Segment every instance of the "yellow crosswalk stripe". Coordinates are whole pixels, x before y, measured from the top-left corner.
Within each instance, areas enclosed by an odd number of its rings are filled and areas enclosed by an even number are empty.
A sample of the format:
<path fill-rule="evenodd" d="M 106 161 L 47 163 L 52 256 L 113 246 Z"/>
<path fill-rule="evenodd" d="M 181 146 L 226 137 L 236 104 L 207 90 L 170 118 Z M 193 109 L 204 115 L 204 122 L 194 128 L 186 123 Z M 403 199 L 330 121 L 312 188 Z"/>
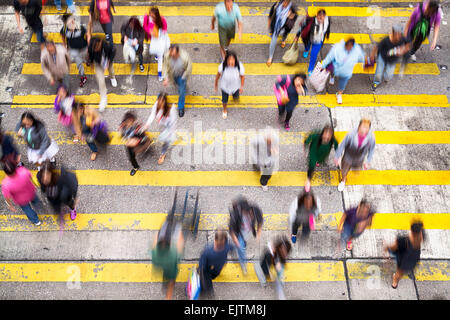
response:
<path fill-rule="evenodd" d="M 386 0 L 338 0 L 334 1 L 328 0 L 305 0 L 305 2 L 311 3 L 322 2 L 349 3 L 400 3 L 409 3 L 422 2 L 422 0 L 394 0 L 390 1 Z M 172 1 L 176 2 L 178 0 L 163 0 L 166 1 Z M 210 0 L 200 0 L 203 1 L 212 1 Z M 182 0 L 185 1 L 190 1 L 188 0 Z"/>
<path fill-rule="evenodd" d="M 299 97 L 300 106 L 304 104 L 311 105 L 321 104 L 329 108 L 342 107 L 390 107 L 394 106 L 399 107 L 449 107 L 450 105 L 446 95 L 429 95 L 425 94 L 411 95 L 389 95 L 367 94 L 343 94 L 343 104 L 337 104 L 335 94 L 319 94 L 319 95 Z M 151 108 L 156 100 L 156 96 L 148 96 L 144 105 L 145 95 L 126 95 L 108 94 L 108 108 Z M 18 95 L 13 97 L 11 108 L 28 108 L 32 109 L 49 108 L 53 108 L 55 95 Z M 245 107 L 258 108 L 277 108 L 275 95 L 267 96 L 248 96 L 242 95 L 237 105 L 231 100 L 228 107 L 247 108 Z M 212 96 L 208 97 L 187 95 L 186 98 L 186 107 L 203 108 L 217 108 L 222 107 L 221 96 Z M 100 97 L 98 93 L 87 95 L 77 95 L 79 101 L 89 105 L 94 105 L 100 103 Z M 171 103 L 176 103 L 179 97 L 174 95 L 169 95 L 167 100 Z"/>
<path fill-rule="evenodd" d="M 160 229 L 167 216 L 165 213 L 86 213 L 78 212 L 77 218 L 72 221 L 66 217 L 64 228 L 65 231 L 153 231 Z M 434 229 L 445 230 L 450 230 L 450 213 L 378 213 L 374 216 L 371 229 L 383 230 L 387 229 L 396 230 L 409 230 L 411 221 L 419 219 L 424 223 L 424 228 L 428 230 Z M 59 231 L 60 227 L 59 217 L 53 214 L 38 214 L 42 224 L 38 228 L 29 222 L 28 218 L 22 214 L 2 214 L 0 218 L 0 232 L 24 232 L 31 231 L 38 232 Z M 228 229 L 229 214 L 213 214 L 201 213 L 198 230 L 202 231 L 222 229 Z M 263 231 L 283 231 L 288 229 L 288 214 L 283 213 L 264 214 Z M 322 213 L 315 225 L 316 230 L 336 230 L 341 217 L 342 213 Z"/>
<path fill-rule="evenodd" d="M 125 186 L 196 186 L 200 187 L 215 186 L 260 186 L 260 177 L 259 172 L 249 171 L 140 171 L 134 176 L 130 176 L 129 171 L 93 170 L 75 170 L 80 185 Z M 444 170 L 429 170 L 425 171 L 419 170 L 368 170 L 364 171 L 352 171 L 348 174 L 347 185 L 450 185 L 450 171 Z M 306 178 L 306 172 L 294 171 L 280 171 L 275 173 L 269 182 L 267 186 L 276 186 L 295 187 L 302 186 Z M 311 184 L 315 186 L 323 185 L 328 186 L 337 186 L 339 182 L 338 171 L 332 170 L 330 171 L 316 174 Z M 4 179 L 4 172 L 0 172 L 0 180 Z M 37 171 L 32 171 L 35 176 Z"/>
<path fill-rule="evenodd" d="M 318 9 L 325 9 L 328 16 L 355 17 L 369 17 L 375 15 L 382 17 L 409 17 L 414 9 L 412 8 L 378 8 L 376 9 L 369 7 L 323 6 L 317 7 L 311 6 L 307 9 L 309 15 L 315 15 Z M 161 6 L 160 11 L 161 15 L 166 17 L 177 16 L 213 16 L 215 6 Z M 116 6 L 116 11 L 115 16 L 142 16 L 148 13 L 150 6 Z M 265 7 L 258 7 L 240 6 L 241 15 L 245 17 L 250 16 L 268 16 L 270 9 L 270 4 Z M 80 16 L 89 16 L 89 6 L 78 6 Z M 46 10 L 47 14 L 62 14 L 53 6 L 49 6 Z M 306 13 L 305 8 L 299 8 L 297 13 L 303 17 Z"/>
<path fill-rule="evenodd" d="M 224 144 L 245 145 L 249 145 L 249 139 L 253 137 L 257 134 L 257 130 L 245 130 L 233 131 L 235 130 L 221 131 L 213 130 L 194 133 L 179 129 L 177 133 L 178 139 L 173 145 L 207 144 L 220 143 Z M 450 131 L 374 131 L 377 144 L 450 144 Z M 307 132 L 279 132 L 279 140 L 281 145 L 299 145 L 303 143 Z M 70 145 L 75 144 L 65 131 L 48 131 L 48 136 L 59 144 L 65 144 Z M 110 145 L 124 145 L 120 132 L 114 131 L 109 133 L 110 139 Z M 335 131 L 335 137 L 340 143 L 347 132 Z M 155 139 L 159 136 L 159 132 L 147 132 L 148 136 Z M 22 138 L 15 140 L 20 144 L 26 144 Z M 12 131 L 8 134 L 15 135 Z"/>
<path fill-rule="evenodd" d="M 262 75 L 271 75 L 290 74 L 300 72 L 306 72 L 308 67 L 308 63 L 298 63 L 292 66 L 289 66 L 282 63 L 273 63 L 270 68 L 264 63 L 244 63 L 245 73 L 247 76 Z M 409 64 L 405 67 L 404 74 L 409 75 L 440 75 L 439 67 L 434 63 L 415 63 Z M 217 75 L 218 63 L 192 63 L 192 75 Z M 42 75 L 43 73 L 40 63 L 23 63 L 22 75 Z M 119 63 L 114 63 L 114 67 L 115 75 L 131 75 L 131 64 Z M 147 71 L 151 75 L 157 75 L 157 63 L 144 64 L 145 71 L 141 72 L 136 68 L 134 75 L 146 75 Z M 358 64 L 354 66 L 353 74 L 373 74 L 373 72 L 363 68 L 363 64 Z M 85 67 L 85 73 L 89 75 L 95 74 L 94 66 Z M 75 64 L 71 64 L 70 75 L 77 75 L 78 71 Z M 398 63 L 395 69 L 395 74 L 399 74 L 400 66 Z"/>

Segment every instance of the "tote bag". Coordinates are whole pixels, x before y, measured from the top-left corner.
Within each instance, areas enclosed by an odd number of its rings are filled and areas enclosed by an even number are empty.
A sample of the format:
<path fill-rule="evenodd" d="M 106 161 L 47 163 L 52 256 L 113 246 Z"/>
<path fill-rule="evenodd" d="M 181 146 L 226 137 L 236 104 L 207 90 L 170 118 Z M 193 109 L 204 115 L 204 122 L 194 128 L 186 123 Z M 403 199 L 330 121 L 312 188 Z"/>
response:
<path fill-rule="evenodd" d="M 297 41 L 296 43 L 295 41 L 285 53 L 282 58 L 282 60 L 285 64 L 289 65 L 293 65 L 297 62 L 299 54 L 298 45 Z"/>

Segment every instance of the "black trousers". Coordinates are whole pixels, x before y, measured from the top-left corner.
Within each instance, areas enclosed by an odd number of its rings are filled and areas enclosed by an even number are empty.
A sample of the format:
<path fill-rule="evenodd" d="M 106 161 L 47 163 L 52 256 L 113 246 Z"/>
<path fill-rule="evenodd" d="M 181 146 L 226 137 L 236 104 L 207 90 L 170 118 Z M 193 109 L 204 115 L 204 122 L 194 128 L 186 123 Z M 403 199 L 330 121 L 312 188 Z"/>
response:
<path fill-rule="evenodd" d="M 281 118 L 286 111 L 286 114 L 285 123 L 289 123 L 290 119 L 291 119 L 293 112 L 293 110 L 288 110 L 286 109 L 286 105 L 278 105 L 279 116 L 280 120 Z"/>
<path fill-rule="evenodd" d="M 213 275 L 209 272 L 202 269 L 199 269 L 200 276 L 201 290 L 201 296 L 204 298 L 210 298 L 214 297 L 214 292 L 213 281 L 217 276 Z"/>
<path fill-rule="evenodd" d="M 265 251 L 262 259 L 260 265 L 263 272 L 267 279 L 268 276 L 269 278 L 269 273 L 270 267 L 272 263 L 272 256 L 269 251 Z"/>
<path fill-rule="evenodd" d="M 300 223 L 296 221 L 294 221 L 292 229 L 292 234 L 295 235 L 298 233 L 298 230 L 301 225 L 302 227 L 302 239 L 304 239 L 308 237 L 311 231 L 310 229 L 309 222 L 307 223 Z"/>
<path fill-rule="evenodd" d="M 312 178 L 312 176 L 316 166 L 315 165 L 313 166 L 308 166 L 307 175 L 308 179 L 311 180 Z"/>
<path fill-rule="evenodd" d="M 137 169 L 140 168 L 139 164 L 138 164 L 136 159 L 136 155 L 134 151 L 134 148 L 128 147 L 126 147 L 129 159 L 133 167 L 133 168 Z"/>

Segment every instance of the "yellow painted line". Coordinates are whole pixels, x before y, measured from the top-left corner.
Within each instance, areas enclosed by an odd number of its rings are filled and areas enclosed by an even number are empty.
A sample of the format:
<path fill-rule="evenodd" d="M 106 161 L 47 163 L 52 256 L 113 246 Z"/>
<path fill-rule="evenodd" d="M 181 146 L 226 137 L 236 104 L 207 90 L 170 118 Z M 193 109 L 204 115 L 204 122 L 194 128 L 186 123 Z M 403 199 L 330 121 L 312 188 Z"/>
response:
<path fill-rule="evenodd" d="M 370 7 L 331 7 L 319 6 L 321 7 L 309 6 L 308 11 L 309 15 L 315 15 L 318 9 L 322 8 L 326 10 L 328 16 L 368 17 L 372 16 L 376 14 L 382 17 L 409 17 L 414 8 L 378 8 L 376 11 Z M 161 15 L 168 17 L 175 16 L 213 16 L 215 6 L 162 6 L 160 9 Z M 116 6 L 116 11 L 115 16 L 144 16 L 148 11 L 148 6 Z M 271 7 L 268 5 L 265 7 L 256 7 L 240 6 L 241 16 L 268 16 Z M 79 15 L 84 16 L 89 16 L 89 6 L 79 6 Z M 61 15 L 54 6 L 50 6 L 46 10 L 47 14 L 57 14 Z M 305 8 L 299 8 L 297 13 L 303 17 L 306 13 Z"/>
<path fill-rule="evenodd" d="M 393 106 L 410 107 L 449 107 L 450 105 L 446 95 L 429 95 L 425 94 L 413 95 L 388 95 L 366 94 L 343 94 L 343 103 L 338 105 L 334 94 L 318 94 L 320 95 L 299 97 L 300 106 L 303 104 L 321 104 L 329 108 L 342 107 L 378 107 L 385 106 L 389 107 Z M 151 108 L 156 100 L 156 96 L 147 96 L 146 104 L 144 104 L 144 95 L 126 95 L 108 94 L 108 108 Z M 11 108 L 53 108 L 54 99 L 54 95 L 19 95 L 13 97 Z M 238 104 L 231 101 L 229 107 L 277 108 L 275 96 L 244 96 L 240 97 Z M 221 107 L 221 96 L 215 96 L 206 97 L 200 96 L 193 96 L 187 95 L 185 102 L 189 108 L 189 104 L 196 108 L 216 108 Z M 89 105 L 97 104 L 101 101 L 98 93 L 87 95 L 76 95 L 79 101 Z M 174 95 L 169 95 L 167 100 L 171 103 L 176 103 L 179 97 Z M 129 103 L 133 105 L 122 105 Z M 122 104 L 116 107 L 115 104 Z M 133 104 L 139 102 L 143 104 Z"/>
<path fill-rule="evenodd" d="M 212 32 L 210 33 L 175 33 L 169 35 L 172 43 L 193 44 L 219 44 L 218 32 Z M 329 39 L 324 42 L 330 44 L 339 43 L 342 39 L 346 39 L 349 37 L 354 37 L 356 42 L 360 44 L 371 44 L 370 34 L 360 34 L 338 33 L 331 33 Z M 256 34 L 250 33 L 242 33 L 242 40 L 239 40 L 237 36 L 232 42 L 236 44 L 269 44 L 272 38 L 267 35 Z M 57 43 L 62 43 L 62 38 L 59 33 L 48 33 L 46 38 Z M 113 33 L 113 40 L 116 45 L 121 43 L 121 33 Z M 292 43 L 295 36 L 294 34 L 290 34 L 287 39 L 287 43 Z M 31 42 L 35 43 L 37 42 L 36 33 L 32 35 Z M 94 33 L 94 36 L 98 35 L 102 36 L 104 34 L 98 33 Z"/>
<path fill-rule="evenodd" d="M 381 40 L 387 36 L 389 35 L 387 34 L 370 34 L 371 37 L 374 42 L 380 42 Z M 422 43 L 425 44 L 429 44 L 429 42 L 428 38 Z M 355 39 L 356 41 L 356 38 Z"/>
<path fill-rule="evenodd" d="M 308 65 L 307 63 L 298 63 L 292 66 L 289 66 L 282 63 L 273 63 L 270 68 L 264 63 L 244 63 L 246 75 L 272 75 L 289 74 L 297 72 L 306 72 Z M 434 63 L 413 63 L 407 65 L 403 74 L 410 75 L 440 75 L 439 67 Z M 218 63 L 192 63 L 192 75 L 217 75 Z M 43 73 L 40 63 L 23 63 L 22 75 L 42 75 Z M 114 70 L 116 75 L 131 75 L 131 64 L 119 63 L 114 63 Z M 144 64 L 145 72 L 135 71 L 134 75 L 146 75 L 148 71 L 150 75 L 157 75 L 157 63 L 151 64 Z M 373 71 L 364 70 L 362 64 L 357 64 L 352 72 L 355 74 L 373 74 Z M 89 75 L 95 75 L 94 66 L 85 67 L 85 73 Z M 75 64 L 71 64 L 70 74 L 74 75 L 78 75 L 78 70 Z M 396 64 L 395 74 L 399 74 L 400 65 Z"/>
<path fill-rule="evenodd" d="M 253 171 L 140 171 L 134 176 L 129 176 L 129 171 L 101 170 L 75 170 L 80 185 L 125 186 L 196 186 L 200 187 L 215 186 L 260 186 L 260 174 Z M 348 176 L 347 185 L 450 185 L 450 171 L 390 170 L 364 170 L 362 171 L 351 171 Z M 280 171 L 275 173 L 269 182 L 268 186 L 276 186 L 295 187 L 302 186 L 306 178 L 306 172 L 294 171 Z M 337 186 L 339 182 L 338 171 L 334 170 L 315 175 L 312 186 L 324 185 L 329 186 Z M 0 180 L 4 179 L 4 172 L 0 172 Z M 37 171 L 33 171 L 34 176 Z"/>
<path fill-rule="evenodd" d="M 66 215 L 64 229 L 66 231 L 155 231 L 160 229 L 167 216 L 165 213 L 86 213 L 78 212 L 77 218 L 72 222 Z M 383 230 L 409 230 L 412 221 L 419 219 L 424 223 L 425 229 L 450 230 L 450 213 L 377 213 L 374 217 L 370 229 Z M 59 230 L 59 218 L 53 214 L 39 214 L 42 225 L 38 227 L 31 224 L 24 214 L 2 214 L 0 218 L 0 232 L 46 232 Z M 199 224 L 199 231 L 208 231 L 220 229 L 227 229 L 229 224 L 229 214 L 211 214 L 201 213 Z M 263 231 L 284 231 L 288 229 L 288 214 L 284 213 L 264 214 Z M 316 230 L 336 230 L 342 213 L 322 213 L 316 223 Z"/>
<path fill-rule="evenodd" d="M 75 263 L 0 263 L 0 282 L 62 282 L 73 281 L 73 274 L 79 275 L 80 282 L 142 283 L 162 282 L 162 275 L 156 270 L 152 270 L 152 264 L 148 263 Z M 300 262 L 296 263 L 287 263 L 285 269 L 285 282 L 296 282 L 345 281 L 344 268 L 342 262 Z M 243 276 L 239 263 L 227 263 L 220 274 L 214 282 L 244 283 L 242 282 L 259 282 L 253 268 L 249 266 L 247 275 Z M 183 263 L 179 265 L 179 272 L 177 278 L 177 282 L 187 282 L 190 270 L 198 264 L 192 264 Z"/>
<path fill-rule="evenodd" d="M 178 139 L 173 145 L 209 144 L 220 143 L 225 145 L 229 144 L 236 145 L 248 145 L 250 138 L 256 136 L 257 130 L 234 130 L 220 131 L 214 130 L 198 132 L 191 132 L 181 129 L 177 131 Z M 450 131 L 374 131 L 377 144 L 450 144 Z M 279 132 L 279 140 L 281 145 L 298 145 L 303 144 L 307 132 Z M 59 144 L 74 145 L 72 140 L 65 131 L 48 131 L 48 136 Z M 116 131 L 109 132 L 110 140 L 110 145 L 123 145 L 121 134 Z M 347 132 L 336 131 L 335 134 L 337 141 L 341 142 Z M 155 139 L 159 136 L 159 132 L 147 132 L 148 136 Z M 20 144 L 25 144 L 22 138 L 15 141 Z M 15 135 L 13 131 L 8 134 Z"/>
<path fill-rule="evenodd" d="M 422 0 L 391 0 L 393 1 L 385 0 L 338 0 L 334 1 L 328 0 L 305 0 L 305 2 L 314 3 L 319 2 L 327 2 L 332 3 L 330 2 L 339 3 L 409 3 L 422 2 Z M 177 0 L 163 0 L 166 1 L 173 1 L 175 2 Z M 189 1 L 187 0 L 182 0 L 185 1 Z M 207 1 L 209 0 L 204 0 Z"/>
<path fill-rule="evenodd" d="M 373 263 L 356 261 L 347 261 L 347 270 L 349 279 L 352 280 L 381 279 L 392 279 L 392 270 L 383 267 L 377 268 L 378 265 Z M 449 268 L 450 266 L 448 261 L 420 261 L 414 273 L 417 281 L 450 281 L 450 277 Z M 379 274 L 374 274 L 374 271 L 379 271 Z M 402 279 L 408 279 L 407 274 Z M 373 266 L 377 267 L 375 270 Z"/>

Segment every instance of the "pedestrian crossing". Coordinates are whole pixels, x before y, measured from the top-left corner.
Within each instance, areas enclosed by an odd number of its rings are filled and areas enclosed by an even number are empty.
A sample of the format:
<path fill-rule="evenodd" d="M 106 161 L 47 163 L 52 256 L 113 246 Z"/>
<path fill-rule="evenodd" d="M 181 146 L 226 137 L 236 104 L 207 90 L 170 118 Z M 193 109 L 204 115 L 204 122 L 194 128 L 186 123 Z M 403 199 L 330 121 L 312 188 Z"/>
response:
<path fill-rule="evenodd" d="M 83 245 L 96 246 L 87 234 L 94 232 L 101 238 L 108 238 L 109 232 L 126 232 L 131 233 L 156 232 L 164 221 L 174 187 L 194 187 L 211 192 L 218 198 L 229 192 L 247 194 L 257 203 L 265 197 L 273 197 L 273 202 L 286 202 L 286 208 L 278 212 L 264 206 L 264 230 L 268 235 L 288 231 L 288 206 L 292 200 L 282 194 L 286 190 L 300 191 L 306 178 L 306 172 L 280 169 L 269 181 L 270 196 L 253 192 L 260 186 L 258 173 L 241 170 L 219 170 L 210 164 L 211 170 L 196 171 L 164 170 L 152 166 L 139 171 L 132 178 L 127 170 L 103 170 L 97 169 L 75 170 L 82 193 L 103 192 L 108 200 L 128 197 L 138 188 L 148 188 L 150 195 L 164 189 L 168 198 L 157 204 L 159 211 L 139 212 L 116 210 L 111 202 L 111 209 L 101 212 L 85 210 L 94 205 L 89 199 L 73 222 L 66 217 L 63 228 L 65 233 L 83 237 Z M 412 220 L 421 218 L 426 229 L 430 231 L 430 241 L 435 247 L 449 242 L 439 240 L 447 235 L 450 228 L 450 215 L 444 203 L 437 203 L 438 211 L 428 210 L 426 205 L 410 212 L 390 211 L 376 214 L 368 234 L 376 238 L 376 243 L 367 244 L 368 250 L 362 240 L 355 242 L 356 249 L 344 259 L 335 259 L 317 254 L 314 259 L 299 259 L 296 253 L 286 266 L 285 282 L 290 285 L 302 283 L 335 283 L 349 286 L 349 292 L 357 292 L 354 285 L 357 281 L 377 279 L 387 280 L 380 286 L 389 290 L 390 269 L 381 267 L 381 274 L 373 275 L 373 266 L 383 261 L 379 254 L 374 261 L 354 259 L 365 255 L 360 251 L 373 252 L 371 246 L 379 246 L 385 232 L 408 231 Z M 68 282 L 68 273 L 77 270 L 81 284 L 95 283 L 108 284 L 158 284 L 163 278 L 153 270 L 150 262 L 145 260 L 127 261 L 84 261 L 62 262 L 35 258 L 30 261 L 8 259 L 0 263 L 0 283 L 35 283 L 45 285 Z M 343 104 L 337 105 L 335 94 L 322 94 L 299 98 L 300 107 L 333 109 L 332 117 L 338 120 L 335 134 L 339 141 L 353 128 L 341 118 L 349 118 L 358 112 L 366 115 L 380 107 L 379 113 L 399 114 L 415 108 L 426 108 L 430 113 L 450 106 L 447 94 L 430 94 L 425 90 L 408 94 L 353 94 L 349 92 L 343 95 Z M 378 167 L 373 170 L 349 173 L 347 184 L 349 190 L 380 187 L 383 192 L 407 191 L 443 187 L 444 198 L 450 181 L 450 170 L 385 170 Z M 446 157 L 446 145 L 450 144 L 450 132 L 447 125 L 428 131 L 416 123 L 428 121 L 424 118 L 407 128 L 380 128 L 381 118 L 373 123 L 377 144 L 376 151 L 390 157 L 387 146 L 416 145 L 426 153 L 431 145 L 442 146 Z M 319 8 L 325 8 L 330 17 L 370 17 L 375 14 L 383 18 L 409 18 L 413 7 L 375 8 L 339 5 L 339 3 L 371 4 L 388 3 L 383 0 L 339 0 L 336 6 L 329 6 L 330 0 L 306 1 L 308 8 L 299 8 L 298 15 L 312 14 Z M 39 215 L 43 225 L 39 227 L 30 224 L 24 215 L 4 213 L 0 215 L 0 234 L 21 234 L 28 237 L 39 236 L 46 240 L 61 231 L 61 220 L 49 212 Z M 404 277 L 404 282 L 449 284 L 449 258 L 430 250 L 414 272 L 414 281 Z M 197 136 L 189 131 L 178 133 L 179 139 L 174 146 L 220 143 L 246 145 L 255 132 L 242 130 L 229 133 L 221 127 L 214 133 L 203 131 Z M 108 94 L 108 111 L 117 121 L 127 109 L 150 109 L 156 100 L 156 89 L 151 87 L 141 94 L 128 94 L 127 90 Z M 213 13 L 215 1 L 205 0 L 196 1 L 201 5 L 180 6 L 171 3 L 194 3 L 189 0 L 162 0 L 160 10 L 162 15 L 168 17 L 199 17 L 208 24 Z M 237 103 L 231 102 L 228 107 L 240 112 L 252 109 L 260 110 L 264 117 L 275 117 L 276 101 L 271 91 L 266 95 L 243 95 Z M 212 232 L 219 228 L 227 229 L 229 216 L 224 207 L 216 211 L 213 201 L 207 201 L 204 206 L 198 230 L 209 234 L 206 242 L 210 243 Z M 12 96 L 11 111 L 29 109 L 38 114 L 53 107 L 54 95 L 40 95 L 26 93 Z M 269 68 L 263 63 L 244 63 L 247 76 L 272 76 L 306 70 L 307 63 L 299 63 L 293 66 L 275 63 Z M 247 275 L 242 274 L 239 264 L 230 261 L 215 282 L 222 284 L 255 284 L 259 282 L 251 265 Z M 332 229 L 334 235 L 343 209 L 339 202 L 337 210 L 331 203 L 316 223 L 317 239 L 327 239 L 320 245 L 326 245 L 331 236 L 321 236 Z M 221 108 L 221 96 L 186 95 L 186 108 L 200 119 L 204 108 Z M 172 43 L 218 45 L 218 36 L 215 32 L 170 33 Z M 312 181 L 313 188 L 320 192 L 335 193 L 340 174 L 335 170 L 317 172 Z M 437 62 L 409 64 L 403 74 L 412 76 L 430 76 L 430 81 L 439 81 L 443 75 Z M 380 33 L 334 33 L 333 29 L 328 44 L 333 44 L 349 36 L 354 36 L 358 44 L 372 44 L 387 35 Z M 185 283 L 205 242 L 202 238 L 188 258 L 181 262 L 177 283 Z M 268 16 L 271 1 L 259 0 L 248 0 L 243 3 L 260 3 L 255 6 L 240 6 L 243 18 Z M 300 128 L 295 132 L 280 132 L 280 145 L 300 147 L 309 128 Z M 20 72 L 21 76 L 44 81 L 38 57 L 24 62 Z M 254 33 L 244 33 L 242 40 L 236 38 L 232 43 L 249 46 L 270 43 L 270 36 Z M 217 73 L 217 63 L 193 63 L 193 75 L 203 80 Z M 148 12 L 149 6 L 117 6 L 115 16 L 122 18 L 134 15 L 141 16 Z M 74 145 L 63 131 L 49 131 L 50 137 L 56 140 L 63 151 Z M 97 93 L 86 94 L 83 90 L 76 98 L 96 109 L 100 99 Z M 116 76 L 130 76 L 131 66 L 120 61 L 114 64 Z M 135 72 L 136 76 L 156 75 L 156 64 L 145 64 L 145 73 Z M 111 131 L 111 146 L 123 145 L 119 132 Z M 248 252 L 253 262 L 259 259 L 260 252 L 251 245 Z M 120 48 L 119 23 L 115 23 L 114 43 Z M 353 72 L 362 75 L 372 75 L 359 64 Z M 49 39 L 61 42 L 60 34 L 54 32 L 47 35 Z M 85 18 L 88 14 L 88 7 L 81 5 L 79 14 Z M 55 7 L 47 7 L 49 15 L 59 15 Z M 169 102 L 177 103 L 178 95 L 169 95 Z M 79 71 L 72 64 L 70 74 L 77 75 Z M 93 67 L 86 67 L 87 75 L 95 74 Z M 348 207 L 348 196 L 345 190 L 343 203 Z M 156 139 L 159 133 L 151 131 L 148 135 Z M 205 129 L 216 129 L 216 123 L 211 123 Z M 398 0 L 402 4 L 419 2 Z M 34 34 L 30 42 L 37 43 Z M 394 74 L 400 74 L 398 65 Z M 287 42 L 293 41 L 292 33 Z M 448 253 L 443 247 L 440 252 Z M 1 171 L 0 180 L 5 177 Z M 359 119 L 350 120 L 357 123 Z"/>

